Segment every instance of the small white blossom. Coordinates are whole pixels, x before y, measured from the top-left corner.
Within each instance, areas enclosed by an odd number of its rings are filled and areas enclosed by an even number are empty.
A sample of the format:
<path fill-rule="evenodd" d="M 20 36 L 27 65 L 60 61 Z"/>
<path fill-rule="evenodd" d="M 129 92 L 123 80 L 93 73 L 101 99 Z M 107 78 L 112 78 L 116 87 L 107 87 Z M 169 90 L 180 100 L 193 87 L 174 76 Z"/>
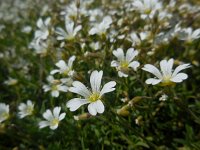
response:
<path fill-rule="evenodd" d="M 21 31 L 24 33 L 28 33 L 27 34 L 31 32 L 32 28 L 31 26 L 26 26 L 24 27 L 23 27 Z"/>
<path fill-rule="evenodd" d="M 130 35 L 130 39 L 129 39 L 132 43 L 133 46 L 138 45 L 140 45 L 142 41 L 148 38 L 149 34 L 149 32 L 142 32 L 137 35 L 135 32 L 132 32 Z"/>
<path fill-rule="evenodd" d="M 88 109 L 89 113 L 94 116 L 98 113 L 103 113 L 104 111 L 104 105 L 102 102 L 102 96 L 106 93 L 108 93 L 114 91 L 115 89 L 116 82 L 115 81 L 111 81 L 105 84 L 101 90 L 101 82 L 103 74 L 103 71 L 93 71 L 91 74 L 90 78 L 90 82 L 92 91 L 88 90 L 88 89 L 85 85 L 78 81 L 73 82 L 73 87 L 70 87 L 69 90 L 71 92 L 76 93 L 84 97 L 85 98 L 74 98 L 67 102 L 66 106 L 71 110 L 69 111 L 75 111 L 80 107 L 85 104 L 88 104 L 89 102 Z"/>
<path fill-rule="evenodd" d="M 90 48 L 91 47 L 95 50 L 99 50 L 100 48 L 100 42 L 94 42 L 90 44 Z"/>
<path fill-rule="evenodd" d="M 44 20 L 46 21 L 43 21 L 40 17 L 39 20 L 37 22 L 37 26 L 39 29 L 40 30 L 36 30 L 35 35 L 35 39 L 37 42 L 35 43 L 38 43 L 42 40 L 46 40 L 49 35 L 49 29 L 51 18 L 49 17 Z"/>
<path fill-rule="evenodd" d="M 165 94 L 163 94 L 159 99 L 159 101 L 166 101 L 168 98 L 169 97 Z"/>
<path fill-rule="evenodd" d="M 161 9 L 162 8 L 162 4 L 157 0 L 135 0 L 132 4 L 134 8 L 140 12 L 141 14 L 141 18 L 143 18 L 143 19 L 147 17 L 148 15 L 151 19 L 153 17 L 156 11 Z"/>
<path fill-rule="evenodd" d="M 39 128 L 43 128 L 48 126 L 51 128 L 49 129 L 55 130 L 58 126 L 60 122 L 60 121 L 64 119 L 66 115 L 66 113 L 61 113 L 60 115 L 61 107 L 56 107 L 52 110 L 54 111 L 52 111 L 48 109 L 43 113 L 43 117 L 48 121 L 43 121 L 39 122 Z"/>
<path fill-rule="evenodd" d="M 34 103 L 33 105 L 32 101 L 29 100 L 25 103 L 20 103 L 19 107 L 18 105 L 19 113 L 18 114 L 20 118 L 23 118 L 29 115 L 32 115 L 34 108 Z"/>
<path fill-rule="evenodd" d="M 193 31 L 193 29 L 191 28 L 185 28 L 187 29 L 183 29 L 183 30 L 178 33 L 180 33 L 178 37 L 179 37 L 180 40 L 184 40 L 190 42 L 191 42 L 196 39 L 200 38 L 200 29 L 197 29 Z"/>
<path fill-rule="evenodd" d="M 162 60 L 160 63 L 161 72 L 154 66 L 150 64 L 146 64 L 142 69 L 146 71 L 151 73 L 157 77 L 155 78 L 151 78 L 146 80 L 146 84 L 150 84 L 155 85 L 159 83 L 164 86 L 173 84 L 174 83 L 179 83 L 188 78 L 188 75 L 184 73 L 180 73 L 180 71 L 190 67 L 190 64 L 183 64 L 176 67 L 174 71 L 172 69 L 174 61 L 173 59 L 169 59 L 168 61 L 166 60 Z"/>
<path fill-rule="evenodd" d="M 79 2 L 80 6 L 81 7 L 77 7 L 77 3 L 78 2 L 74 1 L 71 3 L 67 5 L 66 4 L 65 10 L 60 13 L 61 15 L 65 15 L 65 19 L 74 18 L 78 17 L 77 16 L 77 13 L 79 13 L 79 15 L 85 15 L 83 16 L 87 15 L 88 11 L 87 9 L 86 11 L 85 4 L 86 4 L 85 1 L 86 0 L 82 1 L 82 0 Z"/>
<path fill-rule="evenodd" d="M 90 35 L 99 34 L 99 35 L 106 34 L 106 30 L 110 27 L 110 25 L 112 22 L 112 18 L 109 16 L 105 16 L 107 17 L 104 17 L 102 22 L 97 24 L 92 28 L 90 29 L 89 33 Z"/>
<path fill-rule="evenodd" d="M 36 54 L 43 55 L 45 56 L 47 54 L 48 46 L 45 42 L 36 43 L 38 42 L 35 40 L 34 40 L 30 43 L 29 48 L 30 48 L 34 50 Z"/>
<path fill-rule="evenodd" d="M 56 29 L 56 33 L 58 34 L 57 39 L 58 40 L 70 40 L 74 39 L 76 35 L 82 28 L 82 27 L 83 26 L 79 25 L 75 27 L 74 26 L 74 22 L 67 22 L 66 20 L 65 25 L 65 27 L 66 31 L 59 27 Z"/>
<path fill-rule="evenodd" d="M 1 123 L 9 118 L 9 105 L 7 105 L 4 103 L 0 103 L 0 123 Z"/>
<path fill-rule="evenodd" d="M 18 80 L 10 77 L 9 78 L 8 80 L 4 81 L 4 85 L 5 84 L 9 86 L 16 85 L 18 82 Z"/>
<path fill-rule="evenodd" d="M 59 92 L 62 91 L 62 92 L 66 92 L 68 91 L 68 87 L 65 85 L 64 85 L 63 81 L 65 80 L 57 80 L 53 78 L 55 77 L 51 76 L 49 76 L 48 75 L 47 80 L 49 83 L 49 85 L 44 85 L 43 88 L 45 92 L 50 91 L 51 91 L 52 98 L 53 97 L 57 97 L 59 96 Z"/>
<path fill-rule="evenodd" d="M 118 60 L 116 62 L 115 60 L 111 62 L 111 67 L 117 67 L 115 68 L 119 71 L 118 72 L 119 77 L 128 77 L 128 73 L 129 69 L 130 68 L 134 69 L 136 71 L 140 64 L 138 61 L 133 61 L 134 58 L 138 55 L 138 51 L 133 49 L 134 48 L 129 48 L 126 53 L 126 55 L 125 55 L 123 50 L 121 48 L 117 48 L 119 49 L 113 51 L 113 55 L 116 57 L 117 57 Z"/>
<path fill-rule="evenodd" d="M 75 72 L 72 67 L 73 67 L 73 63 L 76 58 L 75 56 L 71 56 L 68 61 L 68 64 L 66 64 L 64 60 L 60 60 L 60 61 L 56 63 L 56 65 L 59 69 L 52 70 L 50 73 L 50 74 L 54 75 L 52 74 L 58 73 L 69 76 L 69 77 L 73 77 L 73 76 Z"/>

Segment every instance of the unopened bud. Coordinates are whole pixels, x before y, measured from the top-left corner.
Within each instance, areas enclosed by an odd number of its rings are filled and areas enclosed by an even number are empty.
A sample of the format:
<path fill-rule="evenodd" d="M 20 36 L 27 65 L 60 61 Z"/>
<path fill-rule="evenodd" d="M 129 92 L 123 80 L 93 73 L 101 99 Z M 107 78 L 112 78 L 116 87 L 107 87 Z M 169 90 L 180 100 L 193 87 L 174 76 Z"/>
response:
<path fill-rule="evenodd" d="M 90 118 L 92 116 L 88 113 L 83 113 L 83 114 L 76 116 L 74 116 L 74 119 L 78 121 L 79 120 L 84 120 Z"/>

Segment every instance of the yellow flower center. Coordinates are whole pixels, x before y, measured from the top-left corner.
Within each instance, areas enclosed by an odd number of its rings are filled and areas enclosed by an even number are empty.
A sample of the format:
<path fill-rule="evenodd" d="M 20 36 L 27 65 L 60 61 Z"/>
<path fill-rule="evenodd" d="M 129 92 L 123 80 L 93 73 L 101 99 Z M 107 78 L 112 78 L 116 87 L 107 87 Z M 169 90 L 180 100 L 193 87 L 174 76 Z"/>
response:
<path fill-rule="evenodd" d="M 63 73 L 63 75 L 68 75 L 71 70 L 70 68 L 68 69 L 66 69 Z"/>
<path fill-rule="evenodd" d="M 58 89 L 57 85 L 54 85 L 51 87 L 52 91 L 57 91 Z"/>
<path fill-rule="evenodd" d="M 151 9 L 147 9 L 143 12 L 146 14 L 150 14 L 151 13 Z"/>
<path fill-rule="evenodd" d="M 1 114 L 1 118 L 7 119 L 9 116 L 10 115 L 6 112 L 5 112 Z"/>
<path fill-rule="evenodd" d="M 129 63 L 127 61 L 124 61 L 120 62 L 121 69 L 122 68 L 128 68 Z"/>
<path fill-rule="evenodd" d="M 94 93 L 87 99 L 91 102 L 94 102 L 100 99 L 101 98 L 99 93 Z"/>
<path fill-rule="evenodd" d="M 60 83 L 60 80 L 54 80 L 53 79 L 52 84 L 56 84 L 55 85 Z"/>
<path fill-rule="evenodd" d="M 27 112 L 25 113 L 32 114 L 33 110 L 33 107 L 29 106 L 28 106 L 25 111 Z"/>
<path fill-rule="evenodd" d="M 161 86 L 167 86 L 174 85 L 174 81 L 173 83 L 170 79 L 171 79 L 171 76 L 165 76 L 162 81 Z"/>
<path fill-rule="evenodd" d="M 120 71 L 125 72 L 123 73 L 128 73 L 129 69 L 129 67 L 128 69 L 129 63 L 126 61 L 122 61 L 121 60 L 120 65 L 118 69 Z"/>
<path fill-rule="evenodd" d="M 56 118 L 55 118 L 50 122 L 51 126 L 54 126 L 59 124 L 59 120 Z"/>

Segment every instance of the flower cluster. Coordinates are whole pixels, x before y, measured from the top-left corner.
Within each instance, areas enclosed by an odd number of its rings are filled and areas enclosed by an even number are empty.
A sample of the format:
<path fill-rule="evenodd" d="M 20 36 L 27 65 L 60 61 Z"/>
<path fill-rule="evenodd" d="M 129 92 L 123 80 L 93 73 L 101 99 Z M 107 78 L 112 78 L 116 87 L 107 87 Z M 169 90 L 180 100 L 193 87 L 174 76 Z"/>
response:
<path fill-rule="evenodd" d="M 1 73 L 0 79 L 2 83 L 0 91 L 0 133 L 11 134 L 5 130 L 13 132 L 16 127 L 17 135 L 24 137 L 25 128 L 30 128 L 29 124 L 38 127 L 26 132 L 31 135 L 40 133 L 48 136 L 49 141 L 56 139 L 59 134 L 63 136 L 63 142 L 52 143 L 56 146 L 46 149 L 56 149 L 66 140 L 67 144 L 60 149 L 65 149 L 69 145 L 77 145 L 71 149 L 86 149 L 93 146 L 87 146 L 85 139 L 90 139 L 92 144 L 96 141 L 101 144 L 102 149 L 153 149 L 179 149 L 188 145 L 177 148 L 172 146 L 197 140 L 198 136 L 196 124 L 200 124 L 199 117 L 199 93 L 197 84 L 200 80 L 199 61 L 200 55 L 199 50 L 200 30 L 198 22 L 200 20 L 198 2 L 191 2 L 171 0 L 166 1 L 156 0 L 118 0 L 110 1 L 80 0 L 74 1 L 58 0 L 30 1 L 17 0 L 13 2 L 8 0 L 8 2 L 0 2 L 0 19 L 4 20 L 0 24 L 0 59 L 1 63 L 0 68 Z M 72 133 L 77 135 L 82 147 L 78 146 L 77 142 L 69 143 Z M 42 139 L 39 143 L 39 148 L 34 146 L 30 149 L 41 149 L 48 144 L 41 143 Z M 179 119 L 182 113 L 193 116 Z M 174 135 L 173 139 L 168 138 L 164 131 L 169 131 L 169 135 Z M 17 149 L 30 144 L 24 140 L 26 144 L 21 144 Z M 36 138 L 28 135 L 27 140 Z M 178 139 L 184 135 L 190 138 Z M 162 147 L 170 142 L 169 147 Z M 88 119 L 90 123 L 81 122 Z M 45 130 L 45 126 L 53 131 Z M 64 138 L 63 134 L 70 135 Z M 191 137 L 194 133 L 197 137 Z M 15 12 L 9 15 L 11 11 Z M 55 131 L 59 127 L 60 130 Z M 81 132 L 79 136 L 80 127 Z"/>

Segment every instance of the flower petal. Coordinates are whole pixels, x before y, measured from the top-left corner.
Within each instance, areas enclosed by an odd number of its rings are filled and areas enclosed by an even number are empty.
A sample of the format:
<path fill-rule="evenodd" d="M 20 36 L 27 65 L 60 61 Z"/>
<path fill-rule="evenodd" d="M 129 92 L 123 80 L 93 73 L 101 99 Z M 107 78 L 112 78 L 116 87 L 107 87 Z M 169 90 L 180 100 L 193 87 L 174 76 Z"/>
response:
<path fill-rule="evenodd" d="M 74 98 L 72 99 L 71 100 L 67 102 L 66 106 L 71 110 L 69 111 L 75 111 L 80 107 L 85 104 L 89 103 L 86 99 Z"/>
<path fill-rule="evenodd" d="M 180 65 L 177 67 L 175 69 L 172 75 L 172 77 L 175 77 L 181 70 L 191 67 L 189 63 L 188 64 L 184 64 Z"/>
<path fill-rule="evenodd" d="M 51 92 L 52 97 L 58 97 L 59 95 L 59 91 L 55 90 Z"/>
<path fill-rule="evenodd" d="M 71 56 L 68 61 L 68 67 L 70 67 L 71 68 L 75 59 L 76 59 L 76 56 Z"/>
<path fill-rule="evenodd" d="M 99 71 L 99 72 L 95 70 L 95 71 L 92 72 L 90 77 L 90 81 L 91 87 L 93 92 L 99 92 L 100 90 L 101 82 L 103 74 L 103 71 Z"/>
<path fill-rule="evenodd" d="M 150 84 L 155 85 L 161 82 L 163 80 L 160 79 L 150 78 L 145 81 L 146 84 Z"/>
<path fill-rule="evenodd" d="M 54 125 L 52 125 L 54 126 L 50 125 L 50 129 L 54 130 L 57 129 L 59 124 L 58 123 Z"/>
<path fill-rule="evenodd" d="M 58 88 L 59 91 L 66 92 L 68 91 L 68 87 L 67 86 L 59 85 Z"/>
<path fill-rule="evenodd" d="M 179 73 L 177 74 L 172 78 L 170 80 L 177 83 L 181 82 L 189 77 L 188 76 L 188 75 L 184 73 Z"/>
<path fill-rule="evenodd" d="M 43 117 L 47 120 L 49 121 L 53 119 L 54 118 L 51 111 L 48 109 L 43 113 Z"/>
<path fill-rule="evenodd" d="M 196 39 L 200 37 L 200 29 L 195 30 L 192 34 L 192 38 Z"/>
<path fill-rule="evenodd" d="M 49 73 L 52 75 L 56 73 L 61 72 L 57 69 L 53 70 Z"/>
<path fill-rule="evenodd" d="M 63 70 L 64 70 L 68 67 L 67 66 L 64 60 L 60 60 L 60 61 L 56 63 L 56 66 Z"/>
<path fill-rule="evenodd" d="M 97 100 L 95 103 L 96 109 L 98 113 L 103 113 L 105 109 L 104 105 L 101 100 Z"/>
<path fill-rule="evenodd" d="M 63 120 L 65 118 L 66 114 L 67 113 L 62 113 L 61 115 L 60 113 L 59 120 L 59 121 Z"/>
<path fill-rule="evenodd" d="M 121 48 L 117 48 L 119 49 L 113 51 L 113 55 L 116 56 L 119 61 L 123 61 L 125 58 L 123 50 Z"/>
<path fill-rule="evenodd" d="M 73 87 L 70 87 L 69 90 L 71 92 L 76 93 L 80 95 L 85 97 L 86 98 L 90 96 L 91 94 L 91 93 L 87 88 L 85 85 L 78 81 L 75 81 L 72 83 Z"/>
<path fill-rule="evenodd" d="M 88 110 L 91 115 L 95 116 L 97 113 L 97 112 L 96 108 L 95 103 L 90 103 L 88 106 Z"/>
<path fill-rule="evenodd" d="M 59 118 L 60 110 L 61 112 L 61 107 L 55 107 L 53 110 L 53 114 L 55 118 Z"/>
<path fill-rule="evenodd" d="M 118 76 L 121 77 L 128 77 L 128 75 L 120 71 L 118 71 Z"/>
<path fill-rule="evenodd" d="M 74 37 L 77 33 L 79 31 L 83 28 L 81 27 L 83 26 L 79 25 L 74 29 L 74 34 L 73 35 Z"/>
<path fill-rule="evenodd" d="M 134 61 L 130 63 L 129 66 L 130 67 L 134 69 L 136 72 L 137 68 L 141 65 L 140 64 L 138 61 Z"/>
<path fill-rule="evenodd" d="M 154 66 L 150 64 L 148 64 L 144 65 L 144 67 L 142 69 L 153 74 L 154 75 L 159 78 L 162 78 L 162 76 L 159 70 Z"/>
<path fill-rule="evenodd" d="M 114 91 L 116 89 L 114 87 L 116 86 L 116 82 L 115 81 L 111 81 L 105 84 L 100 92 L 100 96 L 101 96 L 106 93 Z"/>
<path fill-rule="evenodd" d="M 98 33 L 98 29 L 94 27 L 91 29 L 90 28 L 89 35 L 93 35 L 97 33 Z"/>
<path fill-rule="evenodd" d="M 43 121 L 39 122 L 39 128 L 43 128 L 50 125 L 49 121 Z"/>
<path fill-rule="evenodd" d="M 118 62 L 114 60 L 114 61 L 111 62 L 111 67 L 118 67 L 119 66 L 119 62 Z"/>
<path fill-rule="evenodd" d="M 130 48 L 127 50 L 126 57 L 126 61 L 131 62 L 134 58 L 134 57 L 138 55 L 138 51 L 136 50 L 133 49 L 135 48 Z"/>

